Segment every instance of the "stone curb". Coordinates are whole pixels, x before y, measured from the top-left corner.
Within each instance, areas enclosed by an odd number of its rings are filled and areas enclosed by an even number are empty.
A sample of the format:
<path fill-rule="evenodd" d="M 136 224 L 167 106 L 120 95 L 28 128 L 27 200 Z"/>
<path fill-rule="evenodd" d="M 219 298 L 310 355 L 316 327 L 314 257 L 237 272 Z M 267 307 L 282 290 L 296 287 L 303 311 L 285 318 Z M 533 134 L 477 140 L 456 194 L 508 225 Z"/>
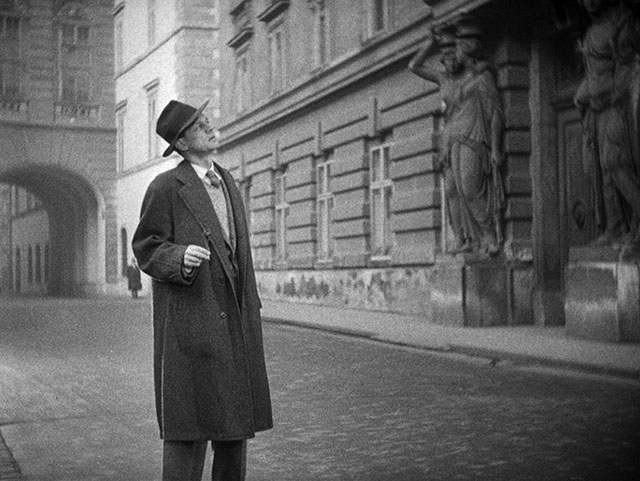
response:
<path fill-rule="evenodd" d="M 640 371 L 635 369 L 628 369 L 617 367 L 611 367 L 541 356 L 514 353 L 497 349 L 492 349 L 452 344 L 442 345 L 430 345 L 422 343 L 412 343 L 390 339 L 369 331 L 332 326 L 316 323 L 305 322 L 269 316 L 261 318 L 264 322 L 323 331 L 341 335 L 363 338 L 382 343 L 439 353 L 452 353 L 461 354 L 469 357 L 487 359 L 492 365 L 501 362 L 510 362 L 516 364 L 526 364 L 584 372 L 590 374 L 604 375 L 636 381 L 640 381 Z"/>

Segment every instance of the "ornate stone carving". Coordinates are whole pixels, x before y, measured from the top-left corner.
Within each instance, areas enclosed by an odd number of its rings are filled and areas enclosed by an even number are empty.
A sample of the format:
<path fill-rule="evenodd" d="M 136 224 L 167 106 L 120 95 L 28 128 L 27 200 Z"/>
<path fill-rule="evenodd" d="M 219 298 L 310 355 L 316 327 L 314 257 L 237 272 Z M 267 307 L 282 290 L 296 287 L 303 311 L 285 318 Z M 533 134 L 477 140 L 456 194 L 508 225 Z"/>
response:
<path fill-rule="evenodd" d="M 579 0 L 592 20 L 579 46 L 585 66 L 585 74 L 574 98 L 575 103 L 582 115 L 584 139 L 584 154 L 589 157 L 597 175 L 595 188 L 598 224 L 604 233 L 594 242 L 598 245 L 624 246 L 624 254 L 640 256 L 640 134 L 639 130 L 640 80 L 639 64 L 640 44 L 640 15 L 631 8 L 640 6 L 638 1 L 600 0 Z"/>
<path fill-rule="evenodd" d="M 441 135 L 439 165 L 443 171 L 449 219 L 457 243 L 452 251 L 476 252 L 494 255 L 499 253 L 503 239 L 501 227 L 501 219 L 504 197 L 501 174 L 503 118 L 500 99 L 490 66 L 481 55 L 482 37 L 480 30 L 470 18 L 464 16 L 454 24 L 434 30 L 427 41 L 410 62 L 409 67 L 416 74 L 439 85 L 444 123 Z M 439 49 L 444 70 L 426 62 L 431 55 Z"/>

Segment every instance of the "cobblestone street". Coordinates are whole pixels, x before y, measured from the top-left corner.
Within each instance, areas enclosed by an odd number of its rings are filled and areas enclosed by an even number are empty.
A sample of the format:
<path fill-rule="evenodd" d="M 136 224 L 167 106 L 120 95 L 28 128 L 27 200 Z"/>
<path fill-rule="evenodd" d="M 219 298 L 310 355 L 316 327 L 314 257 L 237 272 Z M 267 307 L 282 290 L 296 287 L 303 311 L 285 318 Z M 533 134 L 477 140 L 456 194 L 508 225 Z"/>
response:
<path fill-rule="evenodd" d="M 640 472 L 640 395 L 637 382 L 625 381 L 490 363 L 454 355 L 437 354 L 317 331 L 265 323 L 265 343 L 274 404 L 275 427 L 249 443 L 248 481 L 357 480 L 514 480 L 636 480 Z M 152 399 L 149 307 L 147 301 L 35 301 L 28 305 L 4 301 L 0 316 L 0 432 L 26 480 L 159 480 L 161 442 L 158 438 Z M 0 479 L 19 479 L 6 467 L 12 459 L 0 454 Z"/>

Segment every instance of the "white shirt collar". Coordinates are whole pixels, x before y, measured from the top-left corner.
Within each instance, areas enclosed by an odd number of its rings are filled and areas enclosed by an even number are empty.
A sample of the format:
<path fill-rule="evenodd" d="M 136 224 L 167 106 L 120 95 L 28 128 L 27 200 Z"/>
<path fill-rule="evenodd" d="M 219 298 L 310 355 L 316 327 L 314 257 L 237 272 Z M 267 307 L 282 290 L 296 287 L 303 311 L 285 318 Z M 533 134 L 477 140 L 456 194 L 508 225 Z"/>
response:
<path fill-rule="evenodd" d="M 204 180 L 208 171 L 209 170 L 213 170 L 214 173 L 221 181 L 222 179 L 220 175 L 212 162 L 209 168 L 205 168 L 199 165 L 193 164 L 195 163 L 190 163 L 190 164 L 198 176 L 201 180 Z"/>

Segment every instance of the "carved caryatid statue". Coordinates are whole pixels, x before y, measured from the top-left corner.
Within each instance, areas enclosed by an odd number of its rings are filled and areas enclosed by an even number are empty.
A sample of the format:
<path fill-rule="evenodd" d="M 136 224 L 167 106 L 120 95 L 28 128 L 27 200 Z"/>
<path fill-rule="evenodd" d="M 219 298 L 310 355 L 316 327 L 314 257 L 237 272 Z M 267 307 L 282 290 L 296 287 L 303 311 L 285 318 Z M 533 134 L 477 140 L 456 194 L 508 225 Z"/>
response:
<path fill-rule="evenodd" d="M 429 37 L 423 46 L 410 61 L 409 68 L 412 72 L 429 81 L 436 83 L 440 87 L 441 111 L 444 121 L 444 125 L 440 133 L 440 144 L 446 146 L 448 119 L 452 105 L 456 82 L 460 80 L 463 68 L 457 60 L 456 49 L 455 27 L 446 26 L 440 29 L 433 29 Z M 436 157 L 435 168 L 443 172 L 445 193 L 447 200 L 446 204 L 450 223 L 456 242 L 455 246 L 450 250 L 454 252 L 470 250 L 470 244 L 466 243 L 467 231 L 464 224 L 457 191 L 450 160 L 445 151 Z M 428 61 L 438 50 L 440 55 L 437 63 Z"/>
<path fill-rule="evenodd" d="M 580 44 L 585 70 L 585 76 L 577 91 L 574 100 L 582 115 L 584 133 L 585 151 L 594 160 L 597 176 L 596 189 L 598 223 L 604 231 L 596 241 L 598 245 L 624 245 L 624 253 L 634 255 L 640 255 L 640 168 L 639 107 L 640 79 L 638 66 L 640 50 L 640 15 L 632 10 L 633 4 L 637 7 L 639 2 L 614 0 L 579 0 L 591 18 L 591 22 Z"/>
<path fill-rule="evenodd" d="M 412 71 L 439 85 L 443 104 L 444 122 L 440 157 L 444 171 L 450 221 L 460 250 L 478 252 L 494 255 L 499 253 L 502 241 L 501 220 L 504 197 L 501 174 L 503 118 L 500 99 L 494 78 L 489 65 L 482 57 L 482 39 L 480 29 L 466 16 L 456 23 L 453 30 L 447 30 L 441 41 L 441 53 L 445 70 L 437 75 L 435 69 L 424 65 L 426 58 L 435 49 L 433 35 L 411 61 L 410 66 Z"/>

